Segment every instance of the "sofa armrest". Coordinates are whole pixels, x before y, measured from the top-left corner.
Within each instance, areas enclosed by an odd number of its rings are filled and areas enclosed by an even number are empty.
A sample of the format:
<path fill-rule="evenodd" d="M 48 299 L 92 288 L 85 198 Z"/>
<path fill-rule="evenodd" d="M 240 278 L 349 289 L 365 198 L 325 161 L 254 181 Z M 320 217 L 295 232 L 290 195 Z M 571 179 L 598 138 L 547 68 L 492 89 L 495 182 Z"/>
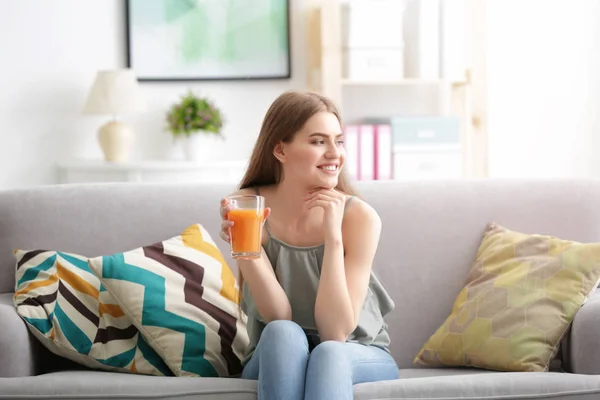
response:
<path fill-rule="evenodd" d="M 600 374 L 600 346 L 598 346 L 598 337 L 600 333 L 600 291 L 596 290 L 575 316 L 571 328 L 569 349 L 570 357 L 570 368 L 573 373 L 588 374 Z"/>
<path fill-rule="evenodd" d="M 17 313 L 12 301 L 13 297 L 13 293 L 2 293 L 0 296 L 0 377 L 19 377 L 35 375 L 37 371 L 36 369 L 35 354 L 37 348 L 35 338 L 29 332 L 25 323 Z"/>

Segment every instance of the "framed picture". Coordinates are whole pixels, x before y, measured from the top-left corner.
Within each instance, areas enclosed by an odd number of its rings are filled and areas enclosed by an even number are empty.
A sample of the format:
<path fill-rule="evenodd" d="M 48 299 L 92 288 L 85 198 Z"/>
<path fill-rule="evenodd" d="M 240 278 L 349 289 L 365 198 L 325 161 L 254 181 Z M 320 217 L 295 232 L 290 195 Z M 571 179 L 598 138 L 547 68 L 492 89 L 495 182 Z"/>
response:
<path fill-rule="evenodd" d="M 126 0 L 127 66 L 134 70 L 140 81 L 248 80 L 257 79 L 283 79 L 291 77 L 290 20 L 289 0 Z"/>

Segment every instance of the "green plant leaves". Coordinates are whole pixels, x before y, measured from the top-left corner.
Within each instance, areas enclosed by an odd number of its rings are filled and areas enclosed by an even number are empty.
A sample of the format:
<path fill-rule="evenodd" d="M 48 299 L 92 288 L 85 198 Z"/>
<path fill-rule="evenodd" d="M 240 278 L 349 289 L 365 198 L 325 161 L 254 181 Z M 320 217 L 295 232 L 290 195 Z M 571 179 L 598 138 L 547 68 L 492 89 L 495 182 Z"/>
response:
<path fill-rule="evenodd" d="M 182 134 L 189 135 L 199 131 L 203 131 L 217 135 L 222 136 L 221 131 L 224 123 L 221 112 L 208 98 L 199 97 L 190 91 L 180 99 L 180 101 L 172 105 L 167 115 L 167 130 L 174 135 L 178 135 Z"/>

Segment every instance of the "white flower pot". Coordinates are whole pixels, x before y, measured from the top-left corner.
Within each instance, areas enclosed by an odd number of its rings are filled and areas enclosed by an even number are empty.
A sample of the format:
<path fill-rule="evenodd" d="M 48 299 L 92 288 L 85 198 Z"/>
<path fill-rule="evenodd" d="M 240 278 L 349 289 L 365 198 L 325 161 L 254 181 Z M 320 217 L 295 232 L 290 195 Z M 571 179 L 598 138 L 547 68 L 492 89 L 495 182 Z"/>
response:
<path fill-rule="evenodd" d="M 220 141 L 220 137 L 212 133 L 201 131 L 188 135 L 182 136 L 181 141 L 183 152 L 186 160 L 201 163 L 214 161 L 218 155 L 218 151 L 216 151 L 217 142 Z"/>

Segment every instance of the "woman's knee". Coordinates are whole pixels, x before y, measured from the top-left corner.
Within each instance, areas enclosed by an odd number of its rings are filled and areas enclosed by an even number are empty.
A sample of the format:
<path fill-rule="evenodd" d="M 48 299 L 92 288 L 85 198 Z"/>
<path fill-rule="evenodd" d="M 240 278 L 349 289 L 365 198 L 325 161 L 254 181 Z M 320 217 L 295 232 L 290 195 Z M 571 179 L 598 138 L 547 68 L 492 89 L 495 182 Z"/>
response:
<path fill-rule="evenodd" d="M 267 345 L 273 345 L 276 343 L 280 343 L 289 346 L 298 346 L 303 349 L 308 349 L 308 345 L 305 332 L 303 330 L 299 325 L 292 321 L 288 320 L 275 320 L 267 324 L 261 334 L 261 342 L 268 343 Z"/>
<path fill-rule="evenodd" d="M 346 361 L 345 350 L 345 343 L 337 341 L 325 341 L 317 345 L 313 350 L 311 354 L 311 361 L 317 361 L 320 363 L 343 363 Z"/>

